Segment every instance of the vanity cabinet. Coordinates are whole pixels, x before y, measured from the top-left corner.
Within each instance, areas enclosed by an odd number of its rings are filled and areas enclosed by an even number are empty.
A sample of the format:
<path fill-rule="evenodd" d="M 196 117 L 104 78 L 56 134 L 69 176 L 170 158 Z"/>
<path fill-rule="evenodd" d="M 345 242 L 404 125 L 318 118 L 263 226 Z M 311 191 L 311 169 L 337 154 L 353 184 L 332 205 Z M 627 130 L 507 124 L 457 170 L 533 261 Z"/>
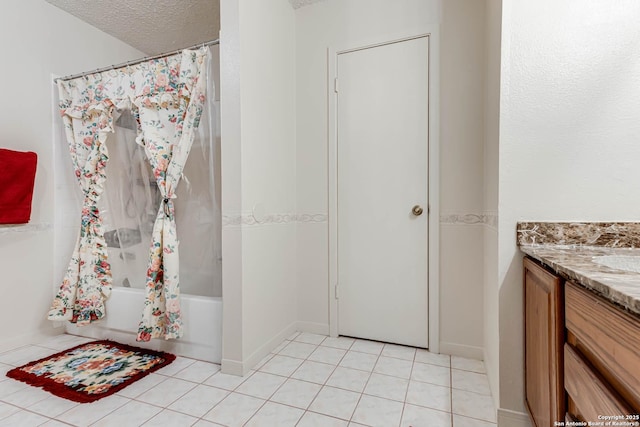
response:
<path fill-rule="evenodd" d="M 563 375 L 564 343 L 565 339 L 563 309 L 563 281 L 557 276 L 529 258 L 524 258 L 524 268 L 525 372 L 526 405 L 535 427 L 546 427 L 553 426 L 554 422 L 565 420 L 565 405 Z"/>
<path fill-rule="evenodd" d="M 564 280 L 529 257 L 524 258 L 525 352 L 525 379 L 526 405 L 535 427 L 551 427 L 565 420 L 607 423 L 602 417 L 621 417 L 614 421 L 631 423 L 640 421 L 640 316 L 625 310 L 578 284 Z"/>
<path fill-rule="evenodd" d="M 586 421 L 599 421 L 598 416 L 615 415 L 631 416 L 619 421 L 640 421 L 632 415 L 640 414 L 640 317 L 626 311 L 588 290 L 571 282 L 567 282 L 565 288 L 565 309 L 567 336 L 564 352 L 565 358 L 565 386 L 568 397 L 568 413 L 575 418 Z"/>

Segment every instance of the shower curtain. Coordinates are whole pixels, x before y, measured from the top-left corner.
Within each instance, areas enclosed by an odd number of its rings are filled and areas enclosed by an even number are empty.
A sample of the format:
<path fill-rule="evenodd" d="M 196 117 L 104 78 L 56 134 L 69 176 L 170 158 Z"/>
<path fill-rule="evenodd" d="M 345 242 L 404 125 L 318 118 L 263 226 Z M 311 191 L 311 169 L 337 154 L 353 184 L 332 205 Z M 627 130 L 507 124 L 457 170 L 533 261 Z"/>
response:
<path fill-rule="evenodd" d="M 131 110 L 137 120 L 137 143 L 142 146 L 149 161 L 159 190 L 163 198 L 153 229 L 146 280 L 146 298 L 136 340 L 145 341 L 158 337 L 169 339 L 182 336 L 179 296 L 178 246 L 173 199 L 198 126 L 205 100 L 207 48 L 196 50 L 185 50 L 180 54 L 66 81 L 59 81 L 60 107 L 75 173 L 84 195 L 80 233 L 68 269 L 48 315 L 49 320 L 67 320 L 82 325 L 105 317 L 105 301 L 111 292 L 112 280 L 98 203 L 106 180 L 105 168 L 108 162 L 107 137 L 114 129 L 114 123 L 122 110 Z"/>

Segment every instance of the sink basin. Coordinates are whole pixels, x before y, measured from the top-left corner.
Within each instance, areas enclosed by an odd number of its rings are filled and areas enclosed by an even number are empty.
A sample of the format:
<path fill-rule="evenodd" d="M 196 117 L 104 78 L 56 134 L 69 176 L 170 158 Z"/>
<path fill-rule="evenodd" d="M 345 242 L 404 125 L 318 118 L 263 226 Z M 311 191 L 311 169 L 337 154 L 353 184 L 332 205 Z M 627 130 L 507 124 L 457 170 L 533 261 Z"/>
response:
<path fill-rule="evenodd" d="M 599 256 L 593 257 L 593 262 L 610 268 L 624 271 L 640 273 L 640 256 L 609 255 Z"/>

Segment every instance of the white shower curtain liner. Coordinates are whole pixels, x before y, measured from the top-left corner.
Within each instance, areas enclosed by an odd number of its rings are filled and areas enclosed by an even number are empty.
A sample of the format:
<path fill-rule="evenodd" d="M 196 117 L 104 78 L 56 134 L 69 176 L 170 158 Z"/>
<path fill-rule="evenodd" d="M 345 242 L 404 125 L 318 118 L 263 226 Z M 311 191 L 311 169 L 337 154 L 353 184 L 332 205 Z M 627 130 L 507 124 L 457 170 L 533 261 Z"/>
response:
<path fill-rule="evenodd" d="M 84 194 L 80 234 L 64 279 L 47 317 L 51 320 L 67 320 L 82 325 L 101 319 L 106 315 L 104 302 L 110 295 L 112 283 L 100 213 L 97 206 L 106 180 L 105 168 L 108 161 L 107 136 L 114 131 L 114 123 L 120 111 L 130 108 L 137 120 L 138 130 L 137 143 L 143 147 L 153 170 L 155 179 L 163 199 L 154 224 L 146 282 L 146 296 L 137 341 L 148 341 L 152 338 L 179 338 L 182 334 L 179 295 L 178 243 L 173 199 L 199 123 L 205 100 L 208 47 L 196 50 L 185 50 L 176 55 L 147 61 L 123 68 L 101 72 L 65 81 L 58 81 L 61 112 L 75 173 Z"/>

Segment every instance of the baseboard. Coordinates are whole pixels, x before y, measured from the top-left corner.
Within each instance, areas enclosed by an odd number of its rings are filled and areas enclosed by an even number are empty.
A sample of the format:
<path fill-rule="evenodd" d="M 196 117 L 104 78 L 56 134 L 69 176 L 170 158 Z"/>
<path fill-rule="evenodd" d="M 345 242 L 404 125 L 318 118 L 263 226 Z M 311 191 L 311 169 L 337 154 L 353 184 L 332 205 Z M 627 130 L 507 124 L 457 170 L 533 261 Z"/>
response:
<path fill-rule="evenodd" d="M 311 322 L 301 321 L 297 321 L 297 331 L 310 333 L 322 335 L 329 335 L 329 324 Z"/>
<path fill-rule="evenodd" d="M 221 371 L 227 374 L 244 376 L 266 356 L 292 334 L 297 331 L 297 322 L 293 322 L 283 329 L 271 339 L 254 351 L 252 354 L 242 361 L 240 361 L 229 359 L 222 359 L 221 367 Z"/>
<path fill-rule="evenodd" d="M 497 409 L 497 427 L 532 427 L 532 425 L 528 414 L 526 413 L 518 412 L 501 408 Z"/>
<path fill-rule="evenodd" d="M 482 347 L 470 346 L 460 344 L 445 342 L 440 342 L 440 353 L 446 354 L 479 360 L 483 360 L 484 355 L 484 351 Z"/>
<path fill-rule="evenodd" d="M 489 359 L 486 352 L 486 347 L 484 352 L 483 350 L 483 359 L 488 380 L 492 397 L 494 402 L 494 407 L 499 407 L 498 397 L 499 395 L 499 379 L 496 375 L 494 378 L 494 374 L 492 370 L 492 365 L 488 364 L 487 362 Z"/>
<path fill-rule="evenodd" d="M 0 353 L 12 350 L 23 346 L 37 344 L 51 337 L 58 335 L 64 334 L 64 329 L 53 329 L 53 328 L 47 331 L 21 335 L 17 337 L 13 337 L 9 339 L 3 339 L 0 345 Z"/>
<path fill-rule="evenodd" d="M 243 363 L 240 361 L 228 359 L 222 359 L 221 364 L 221 372 L 225 374 L 243 376 Z"/>

